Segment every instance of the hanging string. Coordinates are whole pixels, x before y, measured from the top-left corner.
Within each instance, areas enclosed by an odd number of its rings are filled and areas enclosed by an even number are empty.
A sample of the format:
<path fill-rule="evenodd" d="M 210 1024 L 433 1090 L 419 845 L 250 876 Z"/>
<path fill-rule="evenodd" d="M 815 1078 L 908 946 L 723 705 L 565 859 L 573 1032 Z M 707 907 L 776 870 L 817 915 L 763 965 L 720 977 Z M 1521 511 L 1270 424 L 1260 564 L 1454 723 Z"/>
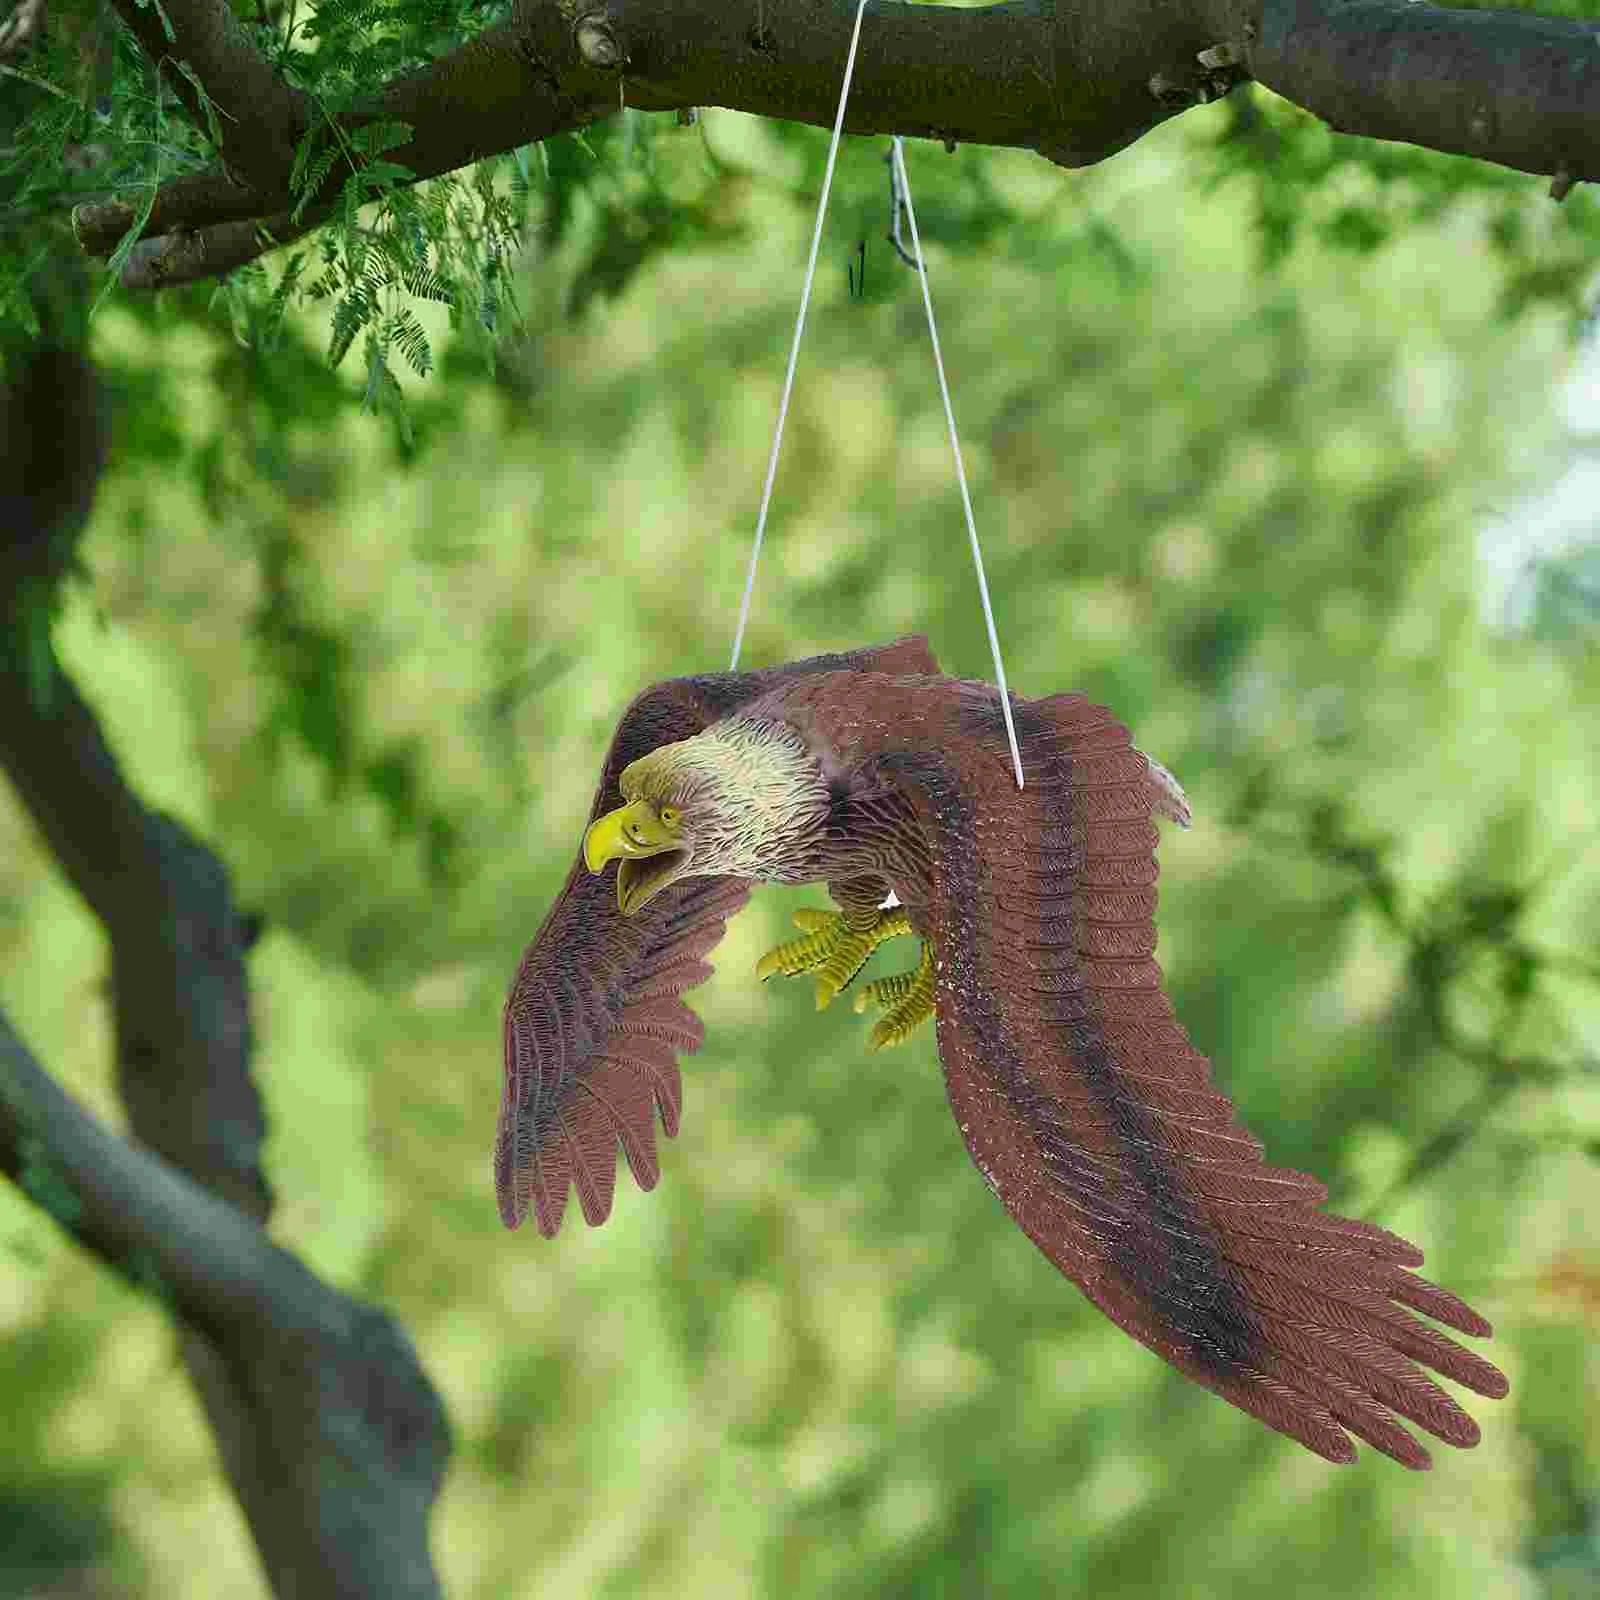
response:
<path fill-rule="evenodd" d="M 813 285 L 821 235 L 856 57 L 866 0 L 859 0 L 821 189 L 797 319 L 789 353 L 788 364 L 749 562 L 729 668 L 736 670 L 750 610 L 754 580 L 762 544 L 806 314 Z"/>
<path fill-rule="evenodd" d="M 1012 756 L 1017 788 L 1025 786 L 1000 647 L 980 547 L 935 320 L 924 255 L 920 242 L 908 175 L 905 167 L 901 137 L 895 136 L 891 147 L 898 195 L 902 195 L 911 232 L 912 246 L 926 312 L 931 342 L 982 605 L 995 671 L 1000 702 Z"/>
<path fill-rule="evenodd" d="M 794 380 L 799 349 L 813 285 L 821 235 L 867 0 L 859 0 L 851 37 L 820 195 L 803 286 L 768 464 L 728 670 L 736 670 L 749 617 L 754 584 Z M 934 316 L 926 270 L 899 136 L 893 139 L 892 155 L 897 193 L 904 198 L 935 361 L 993 661 L 1002 712 L 1019 790 L 1025 785 L 1004 669 Z"/>

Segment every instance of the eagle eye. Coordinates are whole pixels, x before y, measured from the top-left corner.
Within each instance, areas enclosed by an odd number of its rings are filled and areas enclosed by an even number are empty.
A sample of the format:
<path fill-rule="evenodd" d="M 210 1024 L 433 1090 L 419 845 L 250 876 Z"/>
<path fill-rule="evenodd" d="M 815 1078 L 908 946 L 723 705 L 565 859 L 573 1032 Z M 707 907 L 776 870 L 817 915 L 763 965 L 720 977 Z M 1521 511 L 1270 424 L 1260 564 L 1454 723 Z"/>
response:
<path fill-rule="evenodd" d="M 681 815 L 679 808 L 671 805 L 662 805 L 659 810 L 659 817 L 662 824 L 669 829 L 674 829 L 678 826 Z"/>

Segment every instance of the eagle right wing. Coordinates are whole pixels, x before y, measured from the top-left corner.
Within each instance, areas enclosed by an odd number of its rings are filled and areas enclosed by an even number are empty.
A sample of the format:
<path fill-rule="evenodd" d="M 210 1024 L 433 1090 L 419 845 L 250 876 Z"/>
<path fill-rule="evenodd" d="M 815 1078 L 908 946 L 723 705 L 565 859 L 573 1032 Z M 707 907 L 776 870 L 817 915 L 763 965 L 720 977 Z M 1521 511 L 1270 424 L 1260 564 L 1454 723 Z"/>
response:
<path fill-rule="evenodd" d="M 709 954 L 750 892 L 748 879 L 690 877 L 668 888 L 630 917 L 618 911 L 614 873 L 590 875 L 580 854 L 565 885 L 520 964 L 503 1013 L 504 1081 L 493 1159 L 500 1212 L 506 1227 L 517 1228 L 531 1209 L 542 1235 L 557 1233 L 573 1186 L 586 1221 L 599 1225 L 611 1211 L 619 1144 L 641 1189 L 653 1189 L 659 1175 L 655 1138 L 656 1115 L 668 1136 L 677 1131 L 682 1092 L 677 1057 L 700 1047 L 704 1026 L 679 996 L 710 975 Z M 716 674 L 665 681 L 644 692 L 625 712 L 610 746 L 589 820 L 620 805 L 619 776 L 633 760 L 664 744 L 686 739 L 794 676 L 859 671 L 911 674 L 939 671 L 924 638 L 910 637 L 876 649 L 817 657 L 758 672 Z"/>

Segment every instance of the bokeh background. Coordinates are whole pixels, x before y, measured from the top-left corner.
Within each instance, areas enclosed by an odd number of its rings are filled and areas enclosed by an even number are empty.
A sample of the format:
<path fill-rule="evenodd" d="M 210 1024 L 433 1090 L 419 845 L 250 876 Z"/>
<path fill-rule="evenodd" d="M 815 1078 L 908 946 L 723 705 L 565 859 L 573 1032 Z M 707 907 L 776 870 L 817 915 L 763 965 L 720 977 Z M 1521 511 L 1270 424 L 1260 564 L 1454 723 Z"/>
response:
<path fill-rule="evenodd" d="M 329 376 L 315 308 L 264 328 L 209 288 L 99 311 L 92 346 L 113 393 L 116 448 L 56 639 L 137 788 L 215 846 L 266 930 L 251 959 L 279 1239 L 331 1280 L 391 1307 L 410 1329 L 457 1429 L 435 1544 L 452 1595 L 468 1597 L 1266 1597 L 1300 1593 L 1573 1600 L 1600 1590 L 1600 799 L 1595 557 L 1581 546 L 1501 579 L 1524 505 L 1578 449 L 1560 407 L 1577 334 L 1539 270 L 1581 281 L 1586 245 L 1532 179 L 1474 186 L 1442 159 L 1389 170 L 1259 94 L 1180 119 L 1093 171 L 1070 175 L 1018 151 L 907 149 L 1009 675 L 1024 695 L 1082 689 L 1111 706 L 1188 787 L 1197 824 L 1162 841 L 1161 953 L 1180 1015 L 1276 1161 L 1322 1175 L 1342 1206 L 1423 1242 L 1430 1272 L 1489 1314 L 1512 1397 L 1472 1404 L 1484 1443 L 1413 1476 L 1373 1454 L 1335 1470 L 1183 1381 L 1095 1313 L 1016 1230 L 971 1166 L 945 1104 L 931 1035 L 875 1058 L 847 1005 L 817 1016 L 806 983 L 757 985 L 753 963 L 816 891 L 760 891 L 693 1000 L 708 1028 L 654 1195 L 622 1179 L 612 1220 L 547 1241 L 499 1228 L 489 1175 L 504 987 L 572 860 L 614 720 L 642 685 L 727 662 L 826 138 L 712 110 L 695 129 L 633 114 L 500 173 L 529 212 L 521 332 L 486 346 L 425 306 L 437 370 L 404 380 L 410 433 L 360 412 L 358 360 Z M 949 672 L 991 670 L 915 279 L 888 251 L 885 143 L 858 139 L 844 149 L 744 656 L 754 666 L 924 631 Z M 0 1191 L 0 1594 L 252 1596 L 261 1579 L 160 1308 L 123 1289 L 12 1190 Z M 0 1003 L 40 1058 L 114 1123 L 103 937 L 0 791 Z M 865 293 L 845 278 L 866 237 Z"/>

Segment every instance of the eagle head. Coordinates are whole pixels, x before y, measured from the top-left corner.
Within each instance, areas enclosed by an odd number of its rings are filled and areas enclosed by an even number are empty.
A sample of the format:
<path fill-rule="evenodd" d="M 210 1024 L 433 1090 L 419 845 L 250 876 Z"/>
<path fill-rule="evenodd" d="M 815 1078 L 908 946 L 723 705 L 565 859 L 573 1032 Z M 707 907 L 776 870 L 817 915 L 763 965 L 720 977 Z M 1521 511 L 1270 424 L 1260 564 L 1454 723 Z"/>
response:
<path fill-rule="evenodd" d="M 623 773 L 622 790 L 626 803 L 594 820 L 583 838 L 583 860 L 591 873 L 599 873 L 612 859 L 619 859 L 617 886 L 619 911 L 630 916 L 663 889 L 688 873 L 695 856 L 697 833 L 695 818 L 704 824 L 704 807 L 685 808 L 677 797 L 636 793 L 627 780 L 632 768 Z"/>
<path fill-rule="evenodd" d="M 687 876 L 739 875 L 770 881 L 792 879 L 795 861 L 811 849 L 827 815 L 828 795 L 818 764 L 792 730 L 774 723 L 732 717 L 693 737 L 662 746 L 629 764 L 618 777 L 623 805 L 598 817 L 584 834 L 583 855 L 590 873 L 599 873 L 613 858 L 619 861 L 617 884 L 619 911 L 630 916 L 668 886 Z"/>

